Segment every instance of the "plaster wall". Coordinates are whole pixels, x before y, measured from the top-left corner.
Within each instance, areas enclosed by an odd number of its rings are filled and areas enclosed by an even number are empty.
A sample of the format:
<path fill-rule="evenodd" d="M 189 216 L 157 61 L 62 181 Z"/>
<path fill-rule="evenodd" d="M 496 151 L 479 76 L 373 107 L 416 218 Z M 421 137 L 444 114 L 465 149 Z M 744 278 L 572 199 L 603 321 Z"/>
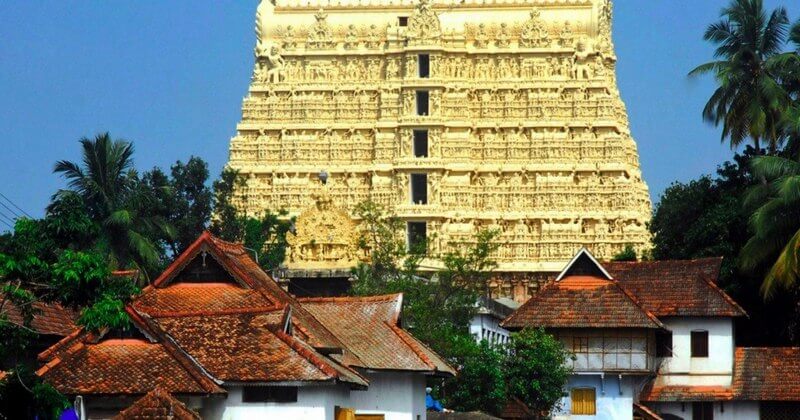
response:
<path fill-rule="evenodd" d="M 354 390 L 350 392 L 350 401 L 348 407 L 356 408 L 356 414 L 385 414 L 385 420 L 422 420 L 426 419 L 425 402 L 425 375 L 400 372 L 368 372 L 366 376 L 370 384 L 366 391 Z"/>
<path fill-rule="evenodd" d="M 477 341 L 486 340 L 491 343 L 499 344 L 508 342 L 509 338 L 509 331 L 499 326 L 500 320 L 488 314 L 477 314 L 470 322 L 470 332 Z"/>
<path fill-rule="evenodd" d="M 714 411 L 713 416 L 714 420 L 754 420 L 760 418 L 759 407 L 759 403 L 750 401 L 736 401 L 734 402 L 714 403 Z M 657 413 L 662 414 L 670 414 L 685 420 L 692 420 L 692 402 L 682 403 L 672 402 L 670 403 L 665 403 L 647 404 L 654 408 Z"/>
<path fill-rule="evenodd" d="M 572 375 L 569 379 L 565 391 L 566 395 L 561 401 L 560 410 L 553 412 L 553 418 L 557 420 L 575 419 L 580 420 L 584 419 L 613 420 L 632 420 L 632 409 L 637 386 L 642 378 L 633 376 L 622 376 L 621 380 L 617 375 L 606 375 L 604 379 L 599 375 Z M 594 388 L 596 397 L 596 412 L 595 416 L 587 415 L 571 415 L 571 402 L 569 394 L 573 388 Z"/>
<path fill-rule="evenodd" d="M 327 386 L 305 386 L 299 388 L 297 401 L 293 403 L 248 403 L 242 402 L 242 386 L 232 386 L 226 387 L 228 394 L 227 398 L 218 400 L 207 400 L 200 413 L 203 418 L 227 420 L 283 419 L 308 420 L 334 420 L 334 406 L 349 406 L 349 388 L 344 385 L 331 385 Z"/>
<path fill-rule="evenodd" d="M 677 318 L 661 318 L 662 322 L 672 333 L 673 354 L 671 358 L 660 359 L 659 382 L 665 385 L 713 385 L 726 386 L 730 385 L 733 368 L 734 347 L 733 323 L 731 318 L 675 317 Z M 691 358 L 691 331 L 704 330 L 709 332 L 709 358 Z"/>

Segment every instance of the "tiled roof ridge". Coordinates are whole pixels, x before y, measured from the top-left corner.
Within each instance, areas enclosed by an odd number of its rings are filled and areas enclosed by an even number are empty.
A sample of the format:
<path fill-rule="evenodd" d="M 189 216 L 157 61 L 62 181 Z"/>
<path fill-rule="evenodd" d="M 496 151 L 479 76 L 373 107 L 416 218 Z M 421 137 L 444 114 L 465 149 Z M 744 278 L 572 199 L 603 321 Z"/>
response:
<path fill-rule="evenodd" d="M 159 339 L 159 343 L 171 357 L 173 357 L 190 376 L 197 381 L 200 386 L 209 393 L 225 393 L 226 391 L 219 387 L 219 382 L 208 373 L 203 366 L 178 345 L 172 337 L 164 331 L 149 318 L 131 308 L 130 312 L 132 321 L 142 323 L 155 336 Z"/>
<path fill-rule="evenodd" d="M 301 345 L 291 336 L 281 331 L 271 332 L 296 352 L 310 362 L 322 372 L 327 375 L 336 378 L 340 377 L 337 371 L 318 355 L 316 353 Z"/>
<path fill-rule="evenodd" d="M 643 306 L 636 297 L 616 280 L 611 280 L 611 282 L 617 286 L 622 293 L 626 296 L 654 323 L 660 328 L 663 329 L 665 328 L 664 324 L 650 311 Z"/>
<path fill-rule="evenodd" d="M 64 337 L 51 346 L 39 353 L 36 360 L 43 361 L 48 360 L 51 356 L 65 347 L 84 333 L 88 333 L 83 327 L 79 327 L 69 335 Z"/>
<path fill-rule="evenodd" d="M 215 310 L 178 311 L 142 311 L 152 318 L 178 318 L 204 316 L 208 317 L 243 314 L 253 314 L 268 313 L 283 310 L 287 305 L 274 305 L 272 306 L 246 307 L 238 308 L 231 308 Z"/>
<path fill-rule="evenodd" d="M 663 418 L 648 407 L 644 405 L 637 402 L 633 402 L 634 410 L 638 410 L 642 411 L 645 415 L 649 416 L 651 420 L 663 420 Z"/>
<path fill-rule="evenodd" d="M 385 321 L 385 323 L 403 342 L 405 344 L 422 360 L 424 364 L 428 366 L 432 370 L 436 371 L 436 366 L 409 337 L 408 337 L 406 332 L 395 324 Z"/>
<path fill-rule="evenodd" d="M 86 350 L 86 345 L 82 342 L 75 342 L 66 349 L 63 355 L 55 357 L 50 360 L 41 367 L 35 372 L 36 376 L 40 377 L 47 373 L 62 362 L 66 356 L 72 357 L 82 350 Z"/>
<path fill-rule="evenodd" d="M 749 318 L 749 314 L 732 298 L 721 288 L 717 285 L 716 281 L 703 276 L 702 279 L 704 281 L 715 291 L 729 304 L 735 308 L 741 315 Z"/>
<path fill-rule="evenodd" d="M 393 293 L 391 294 L 364 296 L 352 296 L 330 297 L 305 297 L 297 298 L 297 301 L 301 303 L 326 303 L 349 302 L 389 302 L 402 297 L 403 293 Z"/>
<path fill-rule="evenodd" d="M 714 261 L 718 261 L 721 263 L 725 258 L 721 256 L 715 256 L 713 257 L 700 257 L 684 259 L 676 259 L 648 260 L 626 261 L 602 261 L 606 264 L 625 265 L 636 265 L 649 264 L 670 263 L 691 262 Z"/>
<path fill-rule="evenodd" d="M 224 250 L 221 249 L 214 236 L 209 231 L 204 231 L 191 245 L 172 262 L 152 284 L 157 287 L 169 281 L 189 263 L 193 260 L 205 244 L 208 251 L 222 266 L 222 267 L 238 281 L 253 289 L 257 288 L 250 276 L 230 261 Z M 269 301 L 275 301 L 271 297 Z"/>

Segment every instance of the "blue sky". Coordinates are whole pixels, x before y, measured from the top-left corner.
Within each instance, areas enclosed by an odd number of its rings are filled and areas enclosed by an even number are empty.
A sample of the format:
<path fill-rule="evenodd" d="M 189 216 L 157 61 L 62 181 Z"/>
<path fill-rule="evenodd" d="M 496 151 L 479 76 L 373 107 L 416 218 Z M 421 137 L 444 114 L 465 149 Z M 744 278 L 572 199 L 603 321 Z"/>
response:
<path fill-rule="evenodd" d="M 246 95 L 252 64 L 254 0 L 96 1 L 0 1 L 0 191 L 33 216 L 40 216 L 52 193 L 64 186 L 63 180 L 50 172 L 58 159 L 79 160 L 78 138 L 105 131 L 136 143 L 136 166 L 142 170 L 157 166 L 165 167 L 196 154 L 209 162 L 214 177 L 220 172 L 228 157 L 228 143 L 240 115 L 241 99 Z M 705 125 L 699 114 L 713 87 L 712 80 L 689 80 L 685 74 L 695 66 L 712 58 L 712 47 L 701 41 L 704 28 L 715 19 L 727 0 L 616 0 L 614 33 L 618 57 L 618 82 L 630 116 L 633 134 L 638 143 L 643 172 L 655 202 L 670 182 L 688 180 L 713 171 L 718 164 L 732 156 L 732 150 L 719 142 L 719 129 Z M 765 0 L 770 9 L 791 1 Z M 800 6 L 789 9 L 792 20 L 800 16 Z"/>

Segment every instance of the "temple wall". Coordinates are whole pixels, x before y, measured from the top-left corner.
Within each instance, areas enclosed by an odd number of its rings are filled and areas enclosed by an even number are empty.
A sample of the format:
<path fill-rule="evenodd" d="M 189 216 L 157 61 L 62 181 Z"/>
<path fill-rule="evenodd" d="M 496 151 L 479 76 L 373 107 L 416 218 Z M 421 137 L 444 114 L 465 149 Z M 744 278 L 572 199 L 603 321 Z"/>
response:
<path fill-rule="evenodd" d="M 640 250 L 648 247 L 651 204 L 640 170 L 636 145 L 630 134 L 626 111 L 617 89 L 609 3 L 604 0 L 511 1 L 500 3 L 414 2 L 350 1 L 336 2 L 262 1 L 256 21 L 256 61 L 249 95 L 243 100 L 242 119 L 231 142 L 229 166 L 247 176 L 247 186 L 239 191 L 238 205 L 252 213 L 284 209 L 296 216 L 314 204 L 314 195 L 321 187 L 317 176 L 323 170 L 329 174 L 326 189 L 333 203 L 348 212 L 360 201 L 369 200 L 382 204 L 404 220 L 423 222 L 434 254 L 470 246 L 479 229 L 498 229 L 502 246 L 494 256 L 504 272 L 557 272 L 584 245 L 601 259 L 608 259 L 631 243 Z M 424 175 L 424 200 L 414 200 L 413 175 Z M 414 136 L 424 136 L 424 154 L 421 145 Z"/>

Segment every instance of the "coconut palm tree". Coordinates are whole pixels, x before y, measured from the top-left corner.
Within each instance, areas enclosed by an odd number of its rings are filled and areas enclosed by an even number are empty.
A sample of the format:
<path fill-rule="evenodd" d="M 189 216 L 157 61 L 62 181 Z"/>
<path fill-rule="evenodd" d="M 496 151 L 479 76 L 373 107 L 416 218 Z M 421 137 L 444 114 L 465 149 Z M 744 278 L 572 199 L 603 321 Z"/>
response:
<path fill-rule="evenodd" d="M 777 150 L 783 139 L 780 124 L 782 114 L 781 110 L 788 98 L 775 77 L 773 65 L 770 59 L 780 54 L 786 41 L 789 23 L 785 8 L 778 8 L 768 15 L 761 0 L 732 0 L 731 4 L 721 11 L 721 21 L 709 25 L 703 37 L 717 46 L 714 56 L 716 60 L 699 66 L 690 72 L 690 76 L 712 73 L 719 85 L 708 101 L 703 111 L 703 119 L 715 125 L 722 125 L 722 141 L 729 139 L 732 148 L 736 148 L 750 138 L 756 150 L 761 151 L 762 142 L 766 142 L 771 154 Z"/>
<path fill-rule="evenodd" d="M 744 269 L 754 269 L 764 264 L 772 264 L 762 284 L 762 293 L 767 297 L 774 295 L 778 290 L 790 288 L 796 285 L 800 274 L 800 155 L 793 159 L 780 156 L 763 156 L 754 159 L 750 167 L 756 176 L 770 181 L 765 184 L 756 186 L 749 192 L 747 202 L 762 203 L 749 218 L 753 235 L 741 250 L 741 262 Z"/>
<path fill-rule="evenodd" d="M 70 191 L 63 191 L 58 194 L 73 193 L 78 194 L 83 200 L 90 216 L 100 228 L 100 234 L 96 244 L 108 253 L 113 266 L 120 268 L 134 266 L 146 272 L 158 265 L 160 254 L 159 247 L 151 237 L 153 232 L 160 232 L 168 235 L 172 235 L 172 228 L 161 218 L 147 213 L 149 195 L 144 193 L 133 166 L 133 145 L 123 140 L 113 140 L 107 132 L 96 136 L 94 139 L 84 138 L 80 140 L 82 148 L 82 164 L 61 160 L 54 165 L 54 172 L 67 178 Z"/>

